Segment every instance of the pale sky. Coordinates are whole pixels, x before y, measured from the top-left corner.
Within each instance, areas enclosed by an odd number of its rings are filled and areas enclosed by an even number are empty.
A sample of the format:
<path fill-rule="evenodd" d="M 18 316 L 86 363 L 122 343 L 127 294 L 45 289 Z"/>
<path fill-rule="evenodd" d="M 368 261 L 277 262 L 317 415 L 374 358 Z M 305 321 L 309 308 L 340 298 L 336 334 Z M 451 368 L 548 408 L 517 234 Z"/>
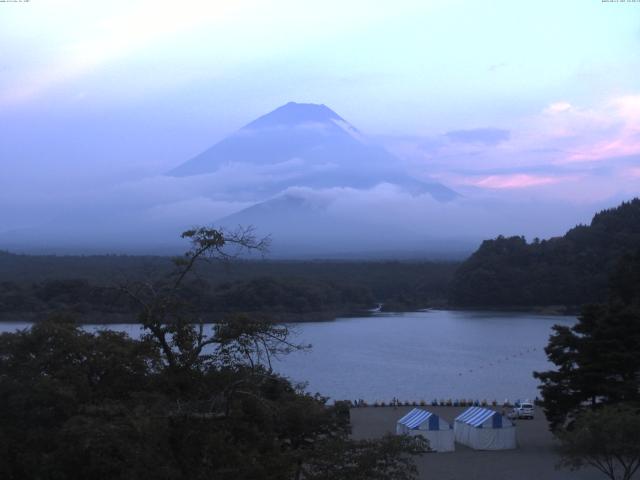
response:
<path fill-rule="evenodd" d="M 361 130 L 404 158 L 416 174 L 434 177 L 456 189 L 537 191 L 542 196 L 568 196 L 577 202 L 629 196 L 640 190 L 640 3 L 609 3 L 598 0 L 497 1 L 427 0 L 383 2 L 352 0 L 235 0 L 231 1 L 33 0 L 24 3 L 0 2 L 0 161 L 4 170 L 0 182 L 0 209 L 18 202 L 26 215 L 34 215 L 46 204 L 73 200 L 74 193 L 155 177 L 195 155 L 253 119 L 289 101 L 324 103 Z"/>
<path fill-rule="evenodd" d="M 326 103 L 369 134 L 431 134 L 456 129 L 490 125 L 509 126 L 514 118 L 535 114 L 551 103 L 568 102 L 588 109 L 615 97 L 639 93 L 640 56 L 640 5 L 603 3 L 598 0 L 533 1 L 398 1 L 394 2 L 346 1 L 301 2 L 296 0 L 174 1 L 100 1 L 40 0 L 27 3 L 4 3 L 0 12 L 1 67 L 0 104 L 4 113 L 23 114 L 46 110 L 48 114 L 84 114 L 89 108 L 109 112 L 131 111 L 142 105 L 174 110 L 181 122 L 209 120 L 212 136 L 226 133 L 251 118 L 290 100 Z"/>

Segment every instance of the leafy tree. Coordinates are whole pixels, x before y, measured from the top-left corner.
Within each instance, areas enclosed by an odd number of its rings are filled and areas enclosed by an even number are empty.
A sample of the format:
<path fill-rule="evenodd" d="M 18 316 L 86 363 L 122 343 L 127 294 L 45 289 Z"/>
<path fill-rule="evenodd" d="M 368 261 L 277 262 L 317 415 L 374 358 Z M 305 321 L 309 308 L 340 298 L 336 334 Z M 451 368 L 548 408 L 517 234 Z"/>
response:
<path fill-rule="evenodd" d="M 576 470 L 588 465 L 595 467 L 605 475 L 612 480 L 630 480 L 640 466 L 640 409 L 628 406 L 619 405 L 603 407 L 599 409 L 582 413 L 575 422 L 571 429 L 562 431 L 559 435 L 562 456 L 561 465 Z"/>
<path fill-rule="evenodd" d="M 534 373 L 535 377 L 542 381 L 541 389 L 544 408 L 553 430 L 561 429 L 570 420 L 578 415 L 582 410 L 600 405 L 640 401 L 640 294 L 640 252 L 622 259 L 616 273 L 612 278 L 609 300 L 606 304 L 586 306 L 574 327 L 556 326 L 545 350 L 550 361 L 557 366 L 556 370 Z"/>
<path fill-rule="evenodd" d="M 121 288 L 138 305 L 143 332 L 139 341 L 117 332 L 84 330 L 68 317 L 58 317 L 34 325 L 32 329 L 0 335 L 0 473 L 3 479 L 202 479 L 383 478 L 410 479 L 416 475 L 408 456 L 417 454 L 423 445 L 410 439 L 357 442 L 349 439 L 349 427 L 344 405 L 328 406 L 324 397 L 311 395 L 271 370 L 271 358 L 305 346 L 292 343 L 286 328 L 259 317 L 233 316 L 207 330 L 182 287 L 200 260 L 232 258 L 239 250 L 265 250 L 266 241 L 255 238 L 250 230 L 227 233 L 201 227 L 182 234 L 191 241 L 191 249 L 176 261 L 176 270 L 153 282 L 133 281 Z"/>
<path fill-rule="evenodd" d="M 133 427 L 129 421 L 133 394 L 152 389 L 152 374 L 160 358 L 149 344 L 130 340 L 124 334 L 106 331 L 93 334 L 80 330 L 67 318 L 54 318 L 21 332 L 0 335 L 0 423 L 2 427 L 0 437 L 0 471 L 4 471 L 3 478 L 61 478 L 72 462 L 87 462 L 78 472 L 86 471 L 97 463 L 101 463 L 108 452 L 90 448 L 96 439 L 111 446 L 114 453 L 131 445 L 124 432 L 134 434 Z M 61 449 L 67 439 L 78 435 L 79 431 L 91 432 L 88 436 L 81 435 L 73 450 Z M 87 452 L 97 456 L 94 463 L 85 456 L 73 457 L 84 443 Z M 119 445 L 100 433 L 100 428 L 86 428 L 90 424 L 104 428 L 105 432 L 121 441 Z M 67 478 L 82 478 L 73 474 Z M 118 468 L 115 461 L 110 468 Z M 108 477 L 106 473 L 95 478 Z"/>

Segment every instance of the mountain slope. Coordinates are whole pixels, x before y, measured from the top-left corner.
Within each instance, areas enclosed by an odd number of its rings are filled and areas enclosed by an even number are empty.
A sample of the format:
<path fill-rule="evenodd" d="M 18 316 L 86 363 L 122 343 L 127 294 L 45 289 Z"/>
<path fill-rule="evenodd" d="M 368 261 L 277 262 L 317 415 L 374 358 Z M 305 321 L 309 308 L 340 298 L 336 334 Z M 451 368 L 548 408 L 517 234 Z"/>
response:
<path fill-rule="evenodd" d="M 259 203 L 218 220 L 216 224 L 229 229 L 242 225 L 252 225 L 257 231 L 270 234 L 273 242 L 269 253 L 277 257 L 285 257 L 378 258 L 435 258 L 458 259 L 466 258 L 479 242 L 477 237 L 459 235 L 430 229 L 428 224 L 418 223 L 386 211 L 377 203 L 366 203 L 355 207 L 342 200 L 342 195 L 349 197 L 350 193 L 332 195 L 333 191 L 314 191 L 310 189 L 293 189 L 266 201 Z"/>
<path fill-rule="evenodd" d="M 314 188 L 348 187 L 361 189 L 370 188 L 381 183 L 391 183 L 402 187 L 415 194 L 428 193 L 441 202 L 454 199 L 457 195 L 454 191 L 434 181 L 424 181 L 416 179 L 407 174 L 399 160 L 381 147 L 369 144 L 358 130 L 325 105 L 301 104 L 290 102 L 248 124 L 235 133 L 169 172 L 173 176 L 190 176 L 215 172 L 232 165 L 278 166 L 282 178 L 269 179 L 270 189 L 261 188 L 260 194 L 275 195 L 291 186 L 302 186 Z"/>
<path fill-rule="evenodd" d="M 610 274 L 625 254 L 635 252 L 640 246 L 640 199 L 636 198 L 617 207 L 597 213 L 589 226 L 581 225 L 570 230 L 562 237 L 527 243 L 523 237 L 498 238 L 484 241 L 480 247 L 457 271 L 452 284 L 451 298 L 453 303 L 460 306 L 525 306 L 566 305 L 575 306 L 603 301 L 606 296 Z"/>

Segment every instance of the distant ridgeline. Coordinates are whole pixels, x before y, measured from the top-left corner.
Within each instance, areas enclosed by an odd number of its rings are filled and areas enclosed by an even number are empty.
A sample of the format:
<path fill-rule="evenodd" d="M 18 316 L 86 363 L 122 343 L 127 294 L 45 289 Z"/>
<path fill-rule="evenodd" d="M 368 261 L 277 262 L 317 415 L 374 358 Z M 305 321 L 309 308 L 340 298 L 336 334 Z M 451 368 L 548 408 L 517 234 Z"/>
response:
<path fill-rule="evenodd" d="M 603 301 L 606 297 L 609 285 L 609 277 L 625 254 L 637 252 L 640 248 L 640 199 L 636 198 L 617 207 L 596 214 L 588 226 L 580 225 L 570 230 L 563 236 L 541 241 L 537 239 L 528 244 L 523 237 L 499 237 L 494 240 L 486 240 L 474 254 L 460 266 L 455 275 L 451 287 L 450 300 L 455 306 L 510 307 L 524 306 L 528 307 L 558 305 L 573 307 Z"/>

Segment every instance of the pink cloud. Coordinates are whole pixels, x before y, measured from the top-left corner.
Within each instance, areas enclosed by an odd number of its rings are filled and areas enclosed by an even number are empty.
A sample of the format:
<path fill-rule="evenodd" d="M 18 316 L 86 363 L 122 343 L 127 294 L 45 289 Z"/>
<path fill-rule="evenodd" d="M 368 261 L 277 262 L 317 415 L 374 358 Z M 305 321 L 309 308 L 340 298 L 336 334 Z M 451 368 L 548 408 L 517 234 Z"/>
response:
<path fill-rule="evenodd" d="M 610 141 L 599 142 L 593 145 L 586 146 L 580 151 L 571 154 L 566 157 L 566 161 L 570 162 L 579 161 L 594 161 L 609 158 L 635 155 L 640 153 L 640 138 L 629 138 L 627 135 Z"/>
<path fill-rule="evenodd" d="M 529 174 L 512 174 L 510 175 L 493 175 L 471 181 L 468 183 L 478 187 L 496 189 L 513 189 L 526 188 L 536 186 L 552 184 L 561 181 L 561 178 L 557 177 L 533 175 Z"/>
<path fill-rule="evenodd" d="M 553 104 L 545 110 L 546 117 L 553 117 L 555 136 L 572 136 L 576 140 L 565 149 L 570 152 L 561 162 L 596 161 L 618 157 L 640 154 L 640 95 L 628 95 L 614 98 L 596 108 L 588 109 L 577 109 L 564 102 Z"/>

